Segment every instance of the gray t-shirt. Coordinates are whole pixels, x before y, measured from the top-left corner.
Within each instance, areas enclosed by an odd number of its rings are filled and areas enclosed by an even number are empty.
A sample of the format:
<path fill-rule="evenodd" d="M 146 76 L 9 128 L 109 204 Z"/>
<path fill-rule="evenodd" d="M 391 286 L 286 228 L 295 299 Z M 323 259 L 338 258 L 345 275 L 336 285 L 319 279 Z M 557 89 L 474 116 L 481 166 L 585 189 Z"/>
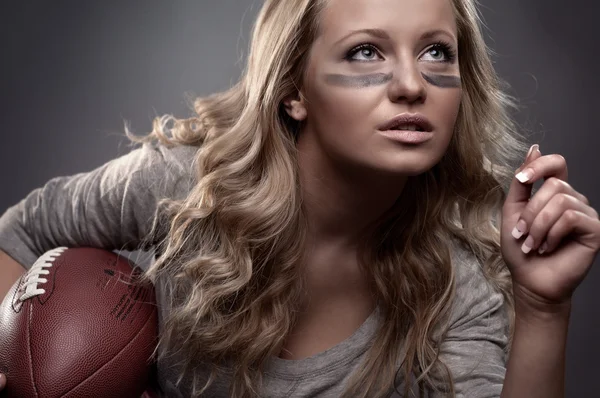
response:
<path fill-rule="evenodd" d="M 76 247 L 85 246 L 103 248 L 109 250 L 152 250 L 152 246 L 140 248 L 140 244 L 149 232 L 156 214 L 157 201 L 165 197 L 180 199 L 185 197 L 195 183 L 194 161 L 197 148 L 184 146 L 167 148 L 159 144 L 146 144 L 90 172 L 52 179 L 42 187 L 31 192 L 26 198 L 6 211 L 0 218 L 0 248 L 26 267 L 30 267 L 41 254 L 58 246 Z M 441 360 L 447 364 L 453 374 L 458 397 L 479 398 L 500 397 L 507 358 L 505 353 L 508 337 L 508 322 L 502 295 L 493 290 L 482 274 L 479 264 L 471 253 L 454 246 L 452 260 L 456 270 L 456 297 L 450 319 L 451 327 L 441 347 Z M 350 338 L 323 352 L 302 360 L 286 360 L 275 357 L 271 358 L 264 375 L 264 386 L 261 396 L 274 398 L 295 397 L 339 397 L 353 371 L 359 367 L 366 351 L 376 332 L 380 320 L 377 308 Z M 173 386 L 180 372 L 172 364 L 162 360 L 158 365 L 158 381 L 166 397 L 188 397 L 190 382 L 184 382 L 178 390 Z M 228 397 L 228 381 L 225 377 L 218 380 L 203 397 Z M 161 286 L 157 286 L 157 298 L 160 310 L 159 329 L 167 313 L 160 305 L 166 294 Z M 199 371 L 197 375 L 204 379 L 209 374 Z M 398 390 L 402 389 L 403 380 L 398 380 Z"/>

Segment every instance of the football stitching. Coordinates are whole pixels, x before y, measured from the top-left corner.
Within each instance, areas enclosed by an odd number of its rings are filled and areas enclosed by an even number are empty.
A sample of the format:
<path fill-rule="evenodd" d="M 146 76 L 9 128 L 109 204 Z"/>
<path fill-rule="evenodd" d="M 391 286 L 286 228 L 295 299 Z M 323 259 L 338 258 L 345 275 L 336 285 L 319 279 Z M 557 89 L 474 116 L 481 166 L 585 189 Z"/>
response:
<path fill-rule="evenodd" d="M 37 398 L 39 396 L 35 381 L 33 369 L 32 349 L 31 344 L 31 333 L 30 333 L 33 314 L 33 309 L 31 303 L 28 307 L 29 313 L 29 320 L 26 334 L 27 338 L 28 344 L 29 367 L 32 385 Z"/>
<path fill-rule="evenodd" d="M 17 289 L 15 289 L 11 303 L 13 311 L 16 313 L 20 313 L 21 310 L 23 305 L 23 302 L 19 300 L 19 296 L 22 283 L 24 282 L 25 276 L 26 275 L 24 275 L 20 277 L 17 287 Z"/>
<path fill-rule="evenodd" d="M 18 299 L 21 303 L 31 298 L 44 294 L 45 290 L 41 286 L 49 281 L 45 278 L 42 278 L 41 275 L 47 275 L 51 272 L 45 268 L 52 268 L 54 260 L 64 252 L 68 248 L 64 247 L 59 247 L 42 254 L 27 273 L 24 282 L 20 287 L 20 293 L 23 293 Z"/>

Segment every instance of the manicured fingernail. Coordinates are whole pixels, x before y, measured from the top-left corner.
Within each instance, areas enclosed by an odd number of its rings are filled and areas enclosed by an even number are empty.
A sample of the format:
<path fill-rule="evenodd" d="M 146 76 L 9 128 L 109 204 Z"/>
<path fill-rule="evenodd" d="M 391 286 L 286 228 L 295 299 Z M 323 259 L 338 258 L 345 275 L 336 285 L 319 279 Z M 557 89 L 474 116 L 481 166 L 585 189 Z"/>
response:
<path fill-rule="evenodd" d="M 512 231 L 512 236 L 516 239 L 520 239 L 525 231 L 527 226 L 525 221 L 521 219 L 517 224 Z"/>
<path fill-rule="evenodd" d="M 521 183 L 524 183 L 528 181 L 533 177 L 534 173 L 534 172 L 531 168 L 527 168 L 529 169 L 526 169 L 517 174 L 516 177 Z"/>
<path fill-rule="evenodd" d="M 535 150 L 539 150 L 539 145 L 537 144 L 535 144 L 531 146 L 525 158 L 527 161 L 531 155 L 534 151 Z"/>
<path fill-rule="evenodd" d="M 540 247 L 538 251 L 539 254 L 542 254 L 547 250 L 548 246 L 547 242 L 544 242 Z"/>
<path fill-rule="evenodd" d="M 524 253 L 527 254 L 530 252 L 533 246 L 534 242 L 532 236 L 528 236 L 524 243 L 523 242 L 522 248 L 521 248 Z"/>

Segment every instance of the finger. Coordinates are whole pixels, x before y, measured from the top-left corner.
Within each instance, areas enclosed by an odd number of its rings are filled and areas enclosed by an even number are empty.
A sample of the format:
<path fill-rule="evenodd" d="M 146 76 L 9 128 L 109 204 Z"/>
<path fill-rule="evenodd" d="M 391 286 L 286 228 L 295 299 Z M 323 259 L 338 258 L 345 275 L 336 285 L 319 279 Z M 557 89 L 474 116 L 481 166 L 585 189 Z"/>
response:
<path fill-rule="evenodd" d="M 529 232 L 529 228 L 538 214 L 546 207 L 552 198 L 561 193 L 569 195 L 586 205 L 590 205 L 588 199 L 583 195 L 578 192 L 566 182 L 560 179 L 551 176 L 530 199 L 522 211 L 516 224 L 512 232 L 513 237 L 517 239 Z"/>
<path fill-rule="evenodd" d="M 521 183 L 516 177 L 521 172 L 528 167 L 529 164 L 542 156 L 539 150 L 539 145 L 535 144 L 530 149 L 526 157 L 524 162 L 517 170 L 510 185 L 504 204 L 509 206 L 514 203 L 520 203 L 526 201 L 531 197 L 532 185 Z"/>
<path fill-rule="evenodd" d="M 566 159 L 562 155 L 556 154 L 551 154 L 549 155 L 543 156 L 529 162 L 517 176 L 515 176 L 521 183 L 532 184 L 542 178 L 548 178 L 552 176 L 560 179 L 564 181 L 568 181 L 568 171 Z"/>
<path fill-rule="evenodd" d="M 6 376 L 4 374 L 0 374 L 0 391 L 4 389 L 6 385 Z"/>
<path fill-rule="evenodd" d="M 600 220 L 577 210 L 570 209 L 565 211 L 553 226 L 549 230 L 544 243 L 546 245 L 545 252 L 550 252 L 557 248 L 563 238 L 569 234 L 573 233 L 581 236 L 577 240 L 591 249 L 596 252 L 600 247 Z"/>
<path fill-rule="evenodd" d="M 551 198 L 547 205 L 537 214 L 533 220 L 528 234 L 521 248 L 524 253 L 529 253 L 529 251 L 538 249 L 546 238 L 554 224 L 556 224 L 566 211 L 575 211 L 580 212 L 592 218 L 598 218 L 597 212 L 592 208 L 570 195 L 562 193 L 559 193 Z"/>
<path fill-rule="evenodd" d="M 515 175 L 515 178 L 522 184 L 526 184 L 531 185 L 542 178 L 547 179 L 554 177 L 568 182 L 568 170 L 566 160 L 562 155 L 556 154 L 549 154 L 533 160 L 523 167 L 523 170 Z"/>
<path fill-rule="evenodd" d="M 526 165 L 524 165 L 522 171 L 516 174 L 511 187 L 514 190 L 508 192 L 507 199 L 508 204 L 524 203 L 528 201 L 531 195 L 532 185 L 537 181 L 543 178 L 546 179 L 553 177 L 566 181 L 568 180 L 568 173 L 566 160 L 562 155 L 554 154 L 539 157 L 531 161 Z M 524 186 L 529 187 L 526 190 Z"/>

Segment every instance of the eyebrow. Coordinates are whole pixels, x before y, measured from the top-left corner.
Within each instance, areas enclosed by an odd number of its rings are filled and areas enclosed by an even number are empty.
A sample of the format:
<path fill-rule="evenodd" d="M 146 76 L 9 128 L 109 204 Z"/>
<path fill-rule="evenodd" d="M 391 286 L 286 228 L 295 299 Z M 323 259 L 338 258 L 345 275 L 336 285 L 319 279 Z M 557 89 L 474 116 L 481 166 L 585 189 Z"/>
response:
<path fill-rule="evenodd" d="M 350 37 L 354 35 L 362 33 L 383 39 L 387 40 L 391 39 L 389 35 L 386 31 L 382 29 L 377 29 L 369 28 L 365 29 L 354 30 L 340 39 L 333 44 L 336 45 Z M 422 34 L 419 40 L 426 40 L 436 36 L 437 35 L 444 35 L 450 38 L 454 41 L 457 41 L 454 35 L 447 31 L 442 29 L 437 29 L 435 30 L 428 31 Z"/>
<path fill-rule="evenodd" d="M 440 29 L 435 29 L 437 30 L 428 31 L 422 34 L 420 38 L 420 40 L 425 40 L 430 39 L 438 35 L 443 35 L 448 37 L 454 41 L 455 43 L 456 41 L 456 37 L 451 33 L 446 30 Z"/>

